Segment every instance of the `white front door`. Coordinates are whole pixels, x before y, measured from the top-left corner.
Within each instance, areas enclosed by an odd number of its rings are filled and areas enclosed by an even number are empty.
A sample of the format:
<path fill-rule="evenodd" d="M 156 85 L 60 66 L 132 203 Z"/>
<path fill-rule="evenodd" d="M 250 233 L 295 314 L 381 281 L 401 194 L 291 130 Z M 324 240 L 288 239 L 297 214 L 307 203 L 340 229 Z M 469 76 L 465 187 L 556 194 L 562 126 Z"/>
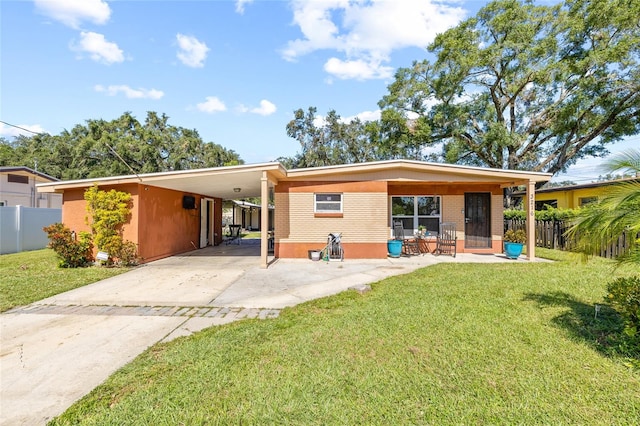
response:
<path fill-rule="evenodd" d="M 214 200 L 206 198 L 201 201 L 201 217 L 200 248 L 204 248 L 208 245 L 213 245 L 214 225 Z"/>

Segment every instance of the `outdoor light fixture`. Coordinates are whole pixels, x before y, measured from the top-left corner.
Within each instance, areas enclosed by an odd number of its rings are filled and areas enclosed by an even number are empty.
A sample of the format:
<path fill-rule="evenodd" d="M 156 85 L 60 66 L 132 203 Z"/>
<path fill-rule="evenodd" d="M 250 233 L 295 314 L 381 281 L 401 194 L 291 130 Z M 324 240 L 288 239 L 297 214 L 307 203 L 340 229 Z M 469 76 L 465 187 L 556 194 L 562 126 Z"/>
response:
<path fill-rule="evenodd" d="M 233 191 L 237 193 L 238 193 L 242 190 L 240 189 L 242 188 L 237 187 L 233 188 Z"/>

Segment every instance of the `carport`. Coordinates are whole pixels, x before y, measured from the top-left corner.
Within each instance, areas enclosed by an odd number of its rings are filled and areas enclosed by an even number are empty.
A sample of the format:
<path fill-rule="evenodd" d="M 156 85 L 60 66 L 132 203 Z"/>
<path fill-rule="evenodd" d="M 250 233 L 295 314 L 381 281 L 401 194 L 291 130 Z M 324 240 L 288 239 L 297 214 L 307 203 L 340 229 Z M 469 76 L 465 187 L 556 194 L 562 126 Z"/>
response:
<path fill-rule="evenodd" d="M 268 211 L 269 197 L 278 181 L 286 176 L 286 171 L 279 162 L 157 173 L 57 182 L 38 185 L 38 192 L 63 193 L 63 210 L 62 221 L 68 227 L 76 231 L 89 230 L 85 220 L 85 202 L 83 196 L 86 189 L 95 184 L 106 190 L 114 189 L 132 194 L 133 206 L 130 222 L 125 226 L 124 237 L 138 244 L 139 252 L 147 254 L 145 261 L 154 260 L 209 245 L 218 244 L 222 241 L 221 226 L 221 201 L 236 198 L 260 197 L 262 211 Z M 261 267 L 266 268 L 268 264 L 268 215 L 261 216 L 261 250 L 260 261 Z M 195 203 L 190 206 L 184 205 L 187 198 Z M 166 239 L 157 234 L 163 232 L 169 234 Z M 199 211 L 200 215 L 193 215 L 193 210 Z"/>

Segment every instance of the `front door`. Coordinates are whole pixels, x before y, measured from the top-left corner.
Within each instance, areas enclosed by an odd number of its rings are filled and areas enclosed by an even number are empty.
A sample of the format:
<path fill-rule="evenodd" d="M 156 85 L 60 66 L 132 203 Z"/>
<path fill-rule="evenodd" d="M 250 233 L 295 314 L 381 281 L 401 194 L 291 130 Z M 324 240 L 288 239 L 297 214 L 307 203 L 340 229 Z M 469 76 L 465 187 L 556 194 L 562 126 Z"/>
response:
<path fill-rule="evenodd" d="M 201 209 L 200 244 L 200 248 L 204 248 L 208 245 L 213 245 L 214 243 L 213 237 L 214 233 L 213 220 L 214 200 L 206 198 L 201 200 Z"/>
<path fill-rule="evenodd" d="M 491 198 L 491 193 L 465 193 L 465 248 L 491 248 L 491 208 L 490 204 Z"/>

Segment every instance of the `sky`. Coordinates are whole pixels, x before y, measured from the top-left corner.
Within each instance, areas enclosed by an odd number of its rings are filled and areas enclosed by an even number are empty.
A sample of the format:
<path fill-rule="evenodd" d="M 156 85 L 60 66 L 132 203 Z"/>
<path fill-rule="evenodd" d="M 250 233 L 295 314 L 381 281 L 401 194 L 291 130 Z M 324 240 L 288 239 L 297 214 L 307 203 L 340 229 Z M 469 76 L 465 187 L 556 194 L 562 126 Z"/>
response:
<path fill-rule="evenodd" d="M 316 107 L 320 116 L 334 109 L 343 118 L 379 119 L 378 101 L 386 94 L 396 69 L 428 57 L 426 47 L 437 34 L 476 14 L 486 1 L 382 0 L 215 0 L 177 1 L 145 0 L 0 0 L 0 120 L 32 131 L 58 134 L 90 119 L 112 120 L 129 111 L 142 123 L 148 110 L 166 114 L 171 125 L 197 130 L 202 139 L 236 151 L 246 163 L 261 163 L 296 154 L 300 144 L 285 133 L 295 110 Z M 602 173 L 599 158 L 579 162 L 554 180 L 590 181 Z M 612 152 L 640 146 L 640 137 L 636 136 L 610 147 Z M 0 123 L 0 136 L 7 138 L 27 132 Z"/>

